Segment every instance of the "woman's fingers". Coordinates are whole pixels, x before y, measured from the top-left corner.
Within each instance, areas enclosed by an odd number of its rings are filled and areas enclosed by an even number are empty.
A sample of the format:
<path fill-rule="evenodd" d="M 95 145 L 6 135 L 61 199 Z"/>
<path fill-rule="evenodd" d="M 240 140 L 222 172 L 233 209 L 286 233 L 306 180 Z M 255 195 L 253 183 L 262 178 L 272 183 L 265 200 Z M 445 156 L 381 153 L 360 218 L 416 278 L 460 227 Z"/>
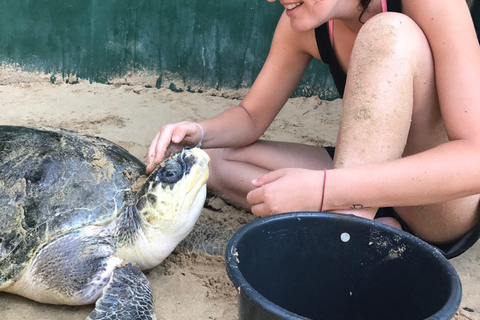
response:
<path fill-rule="evenodd" d="M 283 176 L 283 169 L 270 172 L 264 175 L 258 179 L 252 181 L 253 186 L 257 187 L 251 191 L 247 194 L 246 200 L 251 206 L 251 212 L 255 215 L 261 217 L 266 216 L 277 213 L 273 207 L 271 202 L 272 198 L 271 190 L 276 188 L 268 185 L 276 181 Z"/>
<path fill-rule="evenodd" d="M 264 203 L 260 203 L 251 207 L 251 211 L 255 216 L 260 217 L 264 217 L 275 214 L 274 212 L 271 212 L 269 207 Z"/>
<path fill-rule="evenodd" d="M 157 165 L 161 162 L 164 157 L 166 151 L 172 139 L 172 133 L 176 125 L 165 125 L 158 131 L 156 135 L 152 141 L 148 149 L 148 157 L 147 173 L 150 173 L 155 167 Z"/>
<path fill-rule="evenodd" d="M 251 182 L 256 188 L 247 194 L 247 202 L 252 206 L 251 211 L 258 216 L 263 216 L 285 212 L 300 211 L 317 211 L 321 205 L 323 179 L 324 171 L 295 168 L 285 168 L 270 172 Z"/>
<path fill-rule="evenodd" d="M 148 153 L 147 157 L 148 163 L 146 170 L 147 173 L 150 173 L 152 171 L 156 164 L 155 165 L 156 152 L 157 144 L 160 137 L 160 130 L 155 136 L 150 145 L 148 149 Z"/>
<path fill-rule="evenodd" d="M 198 135 L 198 126 L 193 124 L 192 122 L 179 122 L 181 123 L 170 124 L 163 126 L 153 139 L 148 149 L 148 153 L 147 157 L 148 163 L 146 171 L 149 173 L 166 157 L 177 152 L 185 146 L 195 146 L 201 138 L 201 133 Z"/>
<path fill-rule="evenodd" d="M 284 175 L 283 170 L 284 169 L 280 169 L 278 170 L 272 171 L 265 174 L 259 178 L 257 179 L 252 181 L 253 186 L 258 188 L 264 185 L 272 182 L 278 179 L 282 176 Z"/>

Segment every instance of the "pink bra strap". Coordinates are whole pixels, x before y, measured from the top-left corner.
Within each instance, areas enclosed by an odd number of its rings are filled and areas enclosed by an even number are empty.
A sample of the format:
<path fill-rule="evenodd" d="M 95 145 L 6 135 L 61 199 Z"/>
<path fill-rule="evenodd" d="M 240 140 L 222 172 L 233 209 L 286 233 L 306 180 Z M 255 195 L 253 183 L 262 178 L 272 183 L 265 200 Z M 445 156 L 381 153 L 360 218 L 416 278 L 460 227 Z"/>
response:
<path fill-rule="evenodd" d="M 333 38 L 333 19 L 331 20 L 329 20 L 328 25 L 329 30 L 329 34 L 330 42 L 333 49 L 333 43 L 334 45 Z"/>
<path fill-rule="evenodd" d="M 386 12 L 388 11 L 387 6 L 387 0 L 381 0 L 382 10 L 382 12 Z"/>

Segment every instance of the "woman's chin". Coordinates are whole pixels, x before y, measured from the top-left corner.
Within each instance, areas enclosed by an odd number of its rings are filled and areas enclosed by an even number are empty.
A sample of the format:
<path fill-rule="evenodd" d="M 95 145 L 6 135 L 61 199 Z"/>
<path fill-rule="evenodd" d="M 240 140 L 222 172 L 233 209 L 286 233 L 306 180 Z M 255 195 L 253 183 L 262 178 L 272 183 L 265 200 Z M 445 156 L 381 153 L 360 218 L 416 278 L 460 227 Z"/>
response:
<path fill-rule="evenodd" d="M 303 21 L 298 20 L 298 21 L 292 19 L 290 24 L 292 29 L 293 30 L 298 33 L 301 33 L 306 32 L 312 30 L 314 30 L 317 26 L 312 24 L 308 24 Z"/>

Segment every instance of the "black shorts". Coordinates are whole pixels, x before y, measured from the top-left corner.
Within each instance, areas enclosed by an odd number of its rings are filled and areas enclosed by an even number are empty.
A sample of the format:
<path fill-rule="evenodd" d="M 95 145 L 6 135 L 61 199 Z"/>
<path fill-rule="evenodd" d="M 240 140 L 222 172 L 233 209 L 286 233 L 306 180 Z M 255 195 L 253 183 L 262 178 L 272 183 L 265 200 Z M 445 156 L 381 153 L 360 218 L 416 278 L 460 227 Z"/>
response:
<path fill-rule="evenodd" d="M 460 239 L 452 243 L 448 244 L 436 245 L 430 244 L 435 247 L 448 259 L 453 258 L 463 253 L 472 246 L 479 240 L 480 236 L 480 220 L 476 226 L 472 229 Z M 414 235 L 408 226 L 398 215 L 392 207 L 385 207 L 379 209 L 375 217 L 392 217 L 399 221 L 401 225 L 403 230 L 409 233 Z M 333 158 L 335 151 L 335 147 L 327 147 L 325 148 L 333 160 Z"/>

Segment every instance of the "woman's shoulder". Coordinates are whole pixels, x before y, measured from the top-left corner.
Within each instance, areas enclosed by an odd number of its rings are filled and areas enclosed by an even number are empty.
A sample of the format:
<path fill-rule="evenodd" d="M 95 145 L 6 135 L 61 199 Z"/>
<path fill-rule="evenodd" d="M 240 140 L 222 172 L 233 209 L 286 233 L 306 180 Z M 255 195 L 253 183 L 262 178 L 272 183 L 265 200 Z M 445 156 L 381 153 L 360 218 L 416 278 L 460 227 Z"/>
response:
<path fill-rule="evenodd" d="M 435 53 L 435 47 L 445 50 L 445 42 L 452 45 L 459 44 L 466 41 L 478 45 L 473 23 L 467 2 L 464 0 L 424 0 L 420 1 L 414 0 L 402 0 L 403 9 L 403 13 L 413 19 L 418 26 L 422 29 L 429 41 Z"/>
<path fill-rule="evenodd" d="M 463 17 L 464 18 L 471 18 L 468 3 L 464 0 L 424 0 L 420 1 L 416 0 L 401 0 L 402 12 L 415 20 L 429 20 L 433 22 L 432 18 L 434 19 L 443 16 L 444 19 Z"/>

